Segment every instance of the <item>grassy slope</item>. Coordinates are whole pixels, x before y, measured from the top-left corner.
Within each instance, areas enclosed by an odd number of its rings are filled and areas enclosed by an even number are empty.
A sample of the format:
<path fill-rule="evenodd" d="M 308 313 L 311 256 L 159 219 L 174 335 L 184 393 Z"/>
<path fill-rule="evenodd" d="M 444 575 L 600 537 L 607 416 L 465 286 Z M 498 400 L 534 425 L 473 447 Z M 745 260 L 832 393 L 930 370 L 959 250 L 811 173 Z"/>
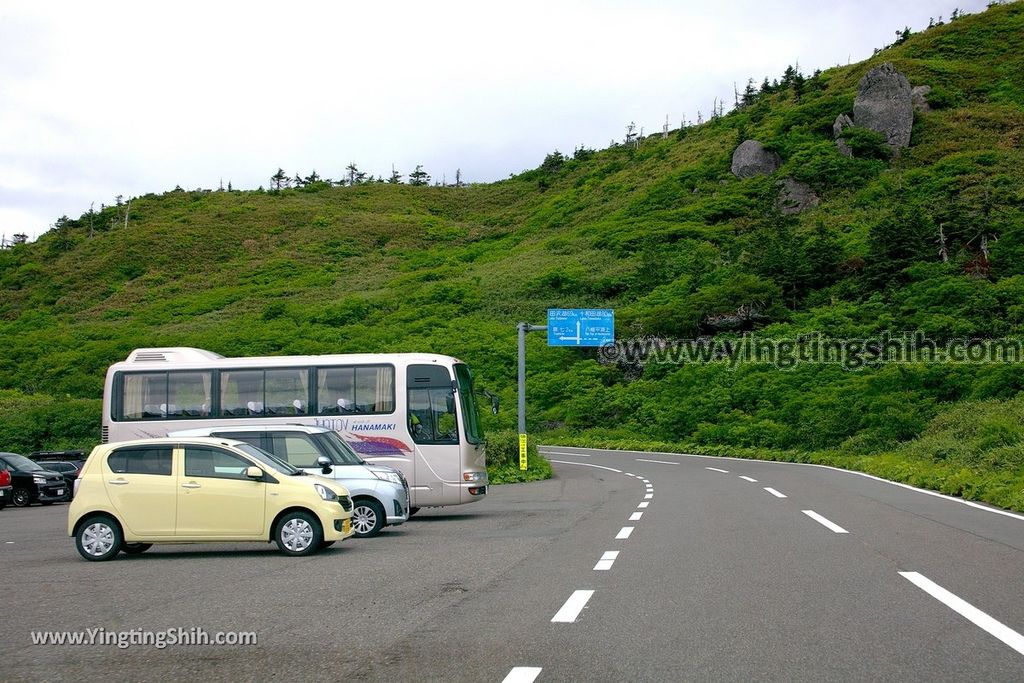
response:
<path fill-rule="evenodd" d="M 762 334 L 789 335 L 812 331 L 849 338 L 888 330 L 920 329 L 937 338 L 1018 335 L 1024 322 L 1024 49 L 1024 5 L 1016 3 L 930 30 L 861 64 L 833 69 L 810 81 L 799 100 L 791 88 L 765 96 L 748 108 L 664 139 L 652 136 L 636 150 L 618 147 L 487 185 L 456 188 L 394 186 L 318 187 L 279 192 L 173 192 L 134 199 L 127 228 L 121 227 L 121 209 L 109 208 L 91 221 L 84 216 L 32 243 L 0 254 L 0 447 L 17 450 L 88 444 L 95 436 L 103 370 L 139 345 L 196 345 L 228 355 L 429 349 L 461 356 L 475 367 L 480 383 L 500 393 L 506 410 L 486 426 L 513 427 L 515 321 L 542 322 L 546 307 L 614 307 L 620 337 L 645 334 L 687 338 L 706 333 L 706 318 L 754 303 L 765 313 Z M 1024 445 L 1013 429 L 938 456 L 953 414 L 978 424 L 1005 423 L 1024 384 L 1019 367 L 894 366 L 851 372 L 835 366 L 804 366 L 785 372 L 764 366 L 649 367 L 641 374 L 597 363 L 593 352 L 546 348 L 541 338 L 529 339 L 531 424 L 570 438 L 640 441 L 768 453 L 837 453 L 862 463 L 909 462 L 926 470 L 950 468 L 973 481 L 1000 481 L 965 493 L 1024 508 Z M 940 108 L 917 117 L 912 148 L 893 162 L 840 157 L 830 141 L 834 116 L 851 110 L 858 80 L 868 68 L 890 60 L 916 84 L 931 84 Z M 745 137 L 755 137 L 781 152 L 785 173 L 813 184 L 823 205 L 796 218 L 781 218 L 773 208 L 773 179 L 735 180 L 728 171 L 731 151 Z M 989 236 L 992 269 L 981 278 L 966 273 L 978 259 L 981 233 Z M 950 241 L 951 262 L 938 262 L 935 242 L 940 224 Z"/>

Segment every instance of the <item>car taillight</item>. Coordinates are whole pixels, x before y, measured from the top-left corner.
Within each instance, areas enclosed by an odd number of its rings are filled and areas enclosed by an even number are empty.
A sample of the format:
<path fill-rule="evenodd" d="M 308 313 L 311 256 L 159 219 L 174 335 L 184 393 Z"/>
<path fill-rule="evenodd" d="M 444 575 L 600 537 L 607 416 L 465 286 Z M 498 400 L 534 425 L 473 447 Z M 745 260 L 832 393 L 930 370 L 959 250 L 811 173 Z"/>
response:
<path fill-rule="evenodd" d="M 7 486 L 11 484 L 11 476 L 9 471 L 5 469 L 0 469 L 0 486 Z"/>

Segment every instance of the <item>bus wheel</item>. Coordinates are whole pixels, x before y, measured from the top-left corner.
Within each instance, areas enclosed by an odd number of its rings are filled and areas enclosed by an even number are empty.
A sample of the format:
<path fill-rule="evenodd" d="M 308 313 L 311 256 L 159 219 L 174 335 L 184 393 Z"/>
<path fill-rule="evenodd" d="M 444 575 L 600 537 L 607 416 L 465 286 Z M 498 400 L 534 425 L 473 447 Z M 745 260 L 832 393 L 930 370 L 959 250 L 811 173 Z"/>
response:
<path fill-rule="evenodd" d="M 355 536 L 359 538 L 366 538 L 376 536 L 384 525 L 386 520 L 383 507 L 375 500 L 366 498 L 361 498 L 354 501 L 354 506 L 352 512 L 352 526 L 355 531 Z"/>

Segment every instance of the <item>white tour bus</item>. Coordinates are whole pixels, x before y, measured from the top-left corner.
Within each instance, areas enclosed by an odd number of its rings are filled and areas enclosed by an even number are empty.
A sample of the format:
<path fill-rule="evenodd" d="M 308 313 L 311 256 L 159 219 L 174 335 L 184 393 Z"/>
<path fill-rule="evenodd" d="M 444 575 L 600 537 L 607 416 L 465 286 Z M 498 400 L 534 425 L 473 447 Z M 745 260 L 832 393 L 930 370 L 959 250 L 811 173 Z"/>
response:
<path fill-rule="evenodd" d="M 327 427 L 338 433 L 364 460 L 401 469 L 409 484 L 412 508 L 470 503 L 486 494 L 488 482 L 483 438 L 470 368 L 453 357 L 429 354 L 365 354 L 228 358 L 205 350 L 181 347 L 136 349 L 126 360 L 110 366 L 105 379 L 102 427 L 103 443 L 164 436 L 169 432 L 209 426 L 255 424 L 300 424 Z"/>

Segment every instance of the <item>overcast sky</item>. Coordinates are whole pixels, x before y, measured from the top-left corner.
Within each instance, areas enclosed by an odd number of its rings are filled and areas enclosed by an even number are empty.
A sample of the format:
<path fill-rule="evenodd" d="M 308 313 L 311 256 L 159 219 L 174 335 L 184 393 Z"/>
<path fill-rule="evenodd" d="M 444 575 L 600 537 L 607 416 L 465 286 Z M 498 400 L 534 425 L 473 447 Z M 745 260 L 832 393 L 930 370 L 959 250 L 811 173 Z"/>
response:
<path fill-rule="evenodd" d="M 570 154 L 577 145 L 604 148 L 633 121 L 650 133 L 710 111 L 715 96 L 731 101 L 734 83 L 779 76 L 788 64 L 799 62 L 804 73 L 868 57 L 906 24 L 916 30 L 956 7 L 980 12 L 987 0 L 755 0 L 516 1 L 324 2 L 87 2 L 0 0 L 0 235 L 25 232 L 33 239 L 63 214 L 75 217 L 118 196 L 232 184 L 237 190 L 266 186 L 275 169 L 340 178 L 351 161 L 370 174 L 408 173 L 418 163 L 437 180 L 453 181 L 458 168 L 466 181 L 492 181 L 538 165 L 554 149 Z"/>

